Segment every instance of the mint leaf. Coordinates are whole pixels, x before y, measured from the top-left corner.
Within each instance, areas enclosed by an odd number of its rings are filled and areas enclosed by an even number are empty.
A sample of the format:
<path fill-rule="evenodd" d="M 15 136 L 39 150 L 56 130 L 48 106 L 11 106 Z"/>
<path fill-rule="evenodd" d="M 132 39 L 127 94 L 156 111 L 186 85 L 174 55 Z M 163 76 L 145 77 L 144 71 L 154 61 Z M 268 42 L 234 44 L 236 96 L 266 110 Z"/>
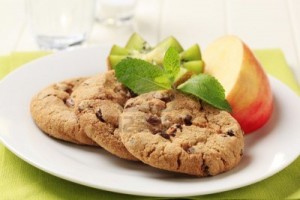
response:
<path fill-rule="evenodd" d="M 201 99 L 215 107 L 221 109 L 231 112 L 231 108 L 229 104 L 225 98 L 225 93 L 224 89 L 217 79 L 210 75 L 206 74 L 200 74 L 198 75 L 193 77 L 177 87 L 180 91 L 191 94 Z"/>
<path fill-rule="evenodd" d="M 146 93 L 151 91 L 160 90 L 170 89 L 171 85 L 170 81 L 160 80 L 156 81 L 156 77 L 163 77 L 165 73 L 159 66 L 156 66 L 143 60 L 131 58 L 124 59 L 115 66 L 115 71 L 117 79 L 122 83 L 129 88 L 134 92 L 138 94 Z"/>
<path fill-rule="evenodd" d="M 172 82 L 170 82 L 170 78 L 169 74 L 164 73 L 164 74 L 155 78 L 154 81 L 157 83 L 165 85 L 172 84 Z"/>
<path fill-rule="evenodd" d="M 165 70 L 169 75 L 171 82 L 173 82 L 175 77 L 178 73 L 180 69 L 180 56 L 176 49 L 172 47 L 170 47 L 166 52 L 163 61 L 163 66 Z"/>

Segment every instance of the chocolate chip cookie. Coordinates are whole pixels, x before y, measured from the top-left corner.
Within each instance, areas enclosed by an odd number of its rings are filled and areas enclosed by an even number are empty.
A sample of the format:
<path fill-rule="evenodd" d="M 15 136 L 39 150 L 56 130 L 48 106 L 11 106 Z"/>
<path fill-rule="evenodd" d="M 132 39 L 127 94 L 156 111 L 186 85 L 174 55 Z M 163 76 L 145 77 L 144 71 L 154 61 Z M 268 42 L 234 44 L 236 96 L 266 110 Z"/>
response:
<path fill-rule="evenodd" d="M 124 146 L 120 139 L 118 125 L 119 127 L 119 116 L 123 111 L 123 107 L 126 101 L 131 97 L 131 93 L 120 83 L 117 81 L 113 71 L 109 71 L 105 73 L 88 79 L 81 84 L 72 95 L 72 98 L 78 99 L 75 104 L 77 116 L 78 116 L 80 125 L 88 136 L 98 144 L 109 152 L 121 158 L 132 160 L 138 160 L 130 154 Z"/>
<path fill-rule="evenodd" d="M 44 89 L 37 94 L 32 99 L 30 107 L 31 114 L 35 122 L 40 129 L 49 135 L 56 138 L 74 143 L 81 144 L 92 145 L 96 145 L 96 143 L 86 136 L 80 125 L 74 109 L 75 102 L 76 100 L 70 97 L 72 94 L 81 83 L 87 79 L 85 78 L 74 78 L 57 83 L 50 86 Z"/>
<path fill-rule="evenodd" d="M 120 119 L 120 135 L 123 143 L 130 153 L 143 162 L 156 168 L 193 175 L 202 176 L 212 176 L 229 170 L 236 166 L 242 158 L 244 146 L 243 132 L 234 118 L 227 112 L 216 109 L 194 98 L 175 91 L 155 91 L 128 100 L 122 113 Z"/>

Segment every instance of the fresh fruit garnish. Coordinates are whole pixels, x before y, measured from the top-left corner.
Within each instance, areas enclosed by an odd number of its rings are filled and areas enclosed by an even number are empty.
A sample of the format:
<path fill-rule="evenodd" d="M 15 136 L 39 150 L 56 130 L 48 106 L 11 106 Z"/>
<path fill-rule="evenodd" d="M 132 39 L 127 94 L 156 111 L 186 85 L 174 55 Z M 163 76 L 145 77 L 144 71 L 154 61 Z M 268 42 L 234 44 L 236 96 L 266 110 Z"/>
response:
<path fill-rule="evenodd" d="M 273 108 L 273 97 L 268 78 L 261 66 L 247 45 L 238 38 L 234 36 L 226 36 L 217 40 L 208 46 L 206 50 L 203 53 L 205 64 L 205 73 L 210 74 L 217 78 L 223 86 L 225 90 L 226 99 L 230 104 L 232 108 L 232 115 L 240 124 L 245 133 L 250 133 L 260 128 L 268 121 L 271 116 Z"/>
<path fill-rule="evenodd" d="M 204 63 L 202 60 L 201 52 L 199 46 L 200 45 L 195 44 L 189 48 L 181 53 L 180 56 L 182 64 L 182 67 L 188 69 L 186 70 L 191 71 L 195 73 L 196 74 L 202 73 L 204 69 Z"/>
<path fill-rule="evenodd" d="M 178 77 L 178 80 L 183 80 L 183 76 L 189 78 L 193 74 L 198 74 L 203 72 L 204 68 L 204 63 L 203 63 L 200 50 L 199 45 L 196 44 L 186 50 L 184 50 L 179 42 L 175 38 L 171 36 L 158 43 L 155 47 L 151 47 L 148 42 L 144 40 L 141 36 L 135 33 L 130 37 L 125 47 L 121 47 L 117 45 L 113 46 L 108 57 L 108 69 L 114 69 L 117 64 L 122 60 L 126 58 L 135 58 L 144 60 L 151 63 L 162 67 L 165 54 L 167 50 L 171 47 L 175 49 L 179 53 L 180 67 L 187 69 L 185 70 L 181 70 L 182 77 Z"/>
<path fill-rule="evenodd" d="M 134 33 L 129 39 L 125 47 L 122 47 L 114 44 L 110 51 L 107 62 L 109 70 L 110 69 L 112 69 L 123 59 L 130 57 L 132 58 L 141 57 L 141 55 L 145 54 L 151 50 L 152 49 L 148 43 L 139 35 L 136 33 Z"/>
<path fill-rule="evenodd" d="M 173 48 L 179 53 L 183 51 L 183 49 L 180 43 L 174 37 L 170 36 L 162 41 L 153 48 L 149 53 L 145 54 L 145 56 L 140 58 L 146 61 L 150 62 L 157 65 L 162 65 L 165 53 L 171 47 Z"/>
<path fill-rule="evenodd" d="M 129 39 L 125 47 L 125 49 L 130 50 L 135 50 L 139 52 L 144 53 L 150 50 L 151 48 L 149 44 L 139 35 L 136 33 L 134 33 Z"/>
<path fill-rule="evenodd" d="M 177 87 L 178 83 L 178 78 L 187 73 L 186 69 L 180 67 L 180 56 L 175 48 L 171 47 L 166 52 L 163 59 L 162 66 L 155 65 L 141 59 L 129 58 L 124 59 L 118 63 L 115 67 L 116 76 L 118 80 L 134 92 L 138 94 L 146 93 L 151 91 L 169 89 L 177 89 L 182 92 L 187 93 L 199 98 L 215 107 L 229 111 L 231 110 L 230 106 L 226 100 L 224 90 L 221 84 L 215 78 L 210 75 L 204 74 L 194 74 L 192 78 L 189 79 Z"/>

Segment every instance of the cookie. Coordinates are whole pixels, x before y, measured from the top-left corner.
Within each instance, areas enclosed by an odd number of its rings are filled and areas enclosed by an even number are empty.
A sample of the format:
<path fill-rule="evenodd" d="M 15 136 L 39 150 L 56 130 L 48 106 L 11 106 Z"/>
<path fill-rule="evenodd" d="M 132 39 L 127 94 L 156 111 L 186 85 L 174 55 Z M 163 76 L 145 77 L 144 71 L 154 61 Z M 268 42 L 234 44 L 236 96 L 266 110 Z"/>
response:
<path fill-rule="evenodd" d="M 130 92 L 120 83 L 117 81 L 113 71 L 108 71 L 106 73 L 92 77 L 83 82 L 72 95 L 73 98 L 77 99 L 77 103 L 75 103 L 76 111 L 80 125 L 84 130 L 88 137 L 89 137 L 99 145 L 109 152 L 121 158 L 129 160 L 138 160 L 130 154 L 124 146 L 119 136 L 119 131 L 118 127 L 119 123 L 119 116 L 123 111 L 123 107 L 125 103 L 131 96 Z"/>
<path fill-rule="evenodd" d="M 41 91 L 36 95 L 32 99 L 30 109 L 32 117 L 39 128 L 50 136 L 66 141 L 79 144 L 96 145 L 96 143 L 86 136 L 79 124 L 79 122 L 74 109 L 76 99 L 71 98 L 72 94 L 81 83 L 87 79 L 85 78 L 74 78 L 57 83 L 49 86 Z"/>
<path fill-rule="evenodd" d="M 123 143 L 130 153 L 143 162 L 154 167 L 166 170 L 199 176 L 212 176 L 229 170 L 236 166 L 242 158 L 244 143 L 243 132 L 235 119 L 227 112 L 216 109 L 192 97 L 173 91 L 155 91 L 128 100 L 122 113 L 120 119 L 120 135 Z"/>

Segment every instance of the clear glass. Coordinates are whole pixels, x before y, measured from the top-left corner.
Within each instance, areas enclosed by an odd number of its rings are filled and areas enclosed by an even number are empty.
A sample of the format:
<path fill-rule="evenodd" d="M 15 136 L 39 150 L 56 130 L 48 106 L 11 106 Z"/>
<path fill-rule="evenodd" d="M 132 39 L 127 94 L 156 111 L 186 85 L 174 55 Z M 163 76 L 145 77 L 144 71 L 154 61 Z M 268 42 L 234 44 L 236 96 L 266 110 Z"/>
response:
<path fill-rule="evenodd" d="M 137 0 L 97 0 L 97 8 L 96 19 L 100 22 L 107 25 L 119 25 L 130 24 L 134 17 L 136 4 L 137 4 Z"/>
<path fill-rule="evenodd" d="M 53 49 L 60 50 L 65 49 L 71 46 L 78 45 L 85 41 L 87 35 L 91 29 L 94 17 L 95 5 L 95 0 L 27 0 L 27 6 L 29 18 L 30 23 L 33 34 L 38 44 L 41 49 Z"/>

